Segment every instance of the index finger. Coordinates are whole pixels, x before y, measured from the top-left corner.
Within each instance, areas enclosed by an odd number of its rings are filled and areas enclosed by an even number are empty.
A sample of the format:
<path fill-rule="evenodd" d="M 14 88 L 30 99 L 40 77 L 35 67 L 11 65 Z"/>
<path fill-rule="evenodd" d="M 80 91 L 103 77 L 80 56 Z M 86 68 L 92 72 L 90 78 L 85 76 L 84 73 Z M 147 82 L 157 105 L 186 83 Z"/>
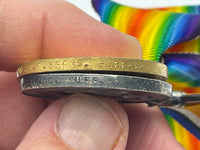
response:
<path fill-rule="evenodd" d="M 0 3 L 1 10 L 0 21 L 0 70 L 11 71 L 15 71 L 18 64 L 28 60 L 31 60 L 43 58 L 66 57 L 89 56 L 101 56 L 124 57 L 141 58 L 142 54 L 140 45 L 137 40 L 118 31 L 111 27 L 97 21 L 92 18 L 71 4 L 63 0 L 41 0 L 37 1 L 33 0 L 1 0 Z"/>

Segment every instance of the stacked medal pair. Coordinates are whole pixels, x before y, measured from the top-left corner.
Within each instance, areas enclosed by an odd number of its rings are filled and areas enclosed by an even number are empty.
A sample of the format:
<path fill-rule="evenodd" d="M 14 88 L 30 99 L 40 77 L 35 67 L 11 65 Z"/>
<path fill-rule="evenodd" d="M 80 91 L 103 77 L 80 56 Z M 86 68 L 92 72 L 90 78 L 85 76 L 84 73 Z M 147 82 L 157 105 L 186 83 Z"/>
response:
<path fill-rule="evenodd" d="M 31 61 L 21 64 L 18 68 L 17 72 L 17 76 L 21 82 L 21 87 L 22 93 L 32 96 L 35 96 L 45 98 L 56 99 L 63 95 L 75 93 L 84 93 L 110 97 L 120 102 L 142 103 L 146 102 L 149 106 L 158 105 L 166 105 L 171 102 L 172 90 L 172 86 L 166 82 L 167 78 L 167 68 L 164 64 L 152 61 L 141 60 L 137 59 L 124 58 L 104 57 L 75 57 L 73 58 L 64 58 L 44 59 Z"/>

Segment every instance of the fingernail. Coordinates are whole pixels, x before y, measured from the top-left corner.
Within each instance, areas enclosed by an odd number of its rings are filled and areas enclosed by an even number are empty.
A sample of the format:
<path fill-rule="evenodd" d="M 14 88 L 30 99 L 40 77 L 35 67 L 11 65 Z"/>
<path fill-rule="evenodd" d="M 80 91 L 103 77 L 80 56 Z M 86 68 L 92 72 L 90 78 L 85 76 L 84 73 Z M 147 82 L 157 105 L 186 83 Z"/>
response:
<path fill-rule="evenodd" d="M 74 149 L 81 150 L 95 150 L 99 149 L 104 150 L 111 150 L 114 146 L 118 140 L 121 134 L 122 130 L 122 124 L 119 118 L 109 106 L 100 98 L 94 97 L 89 95 L 77 94 L 69 97 L 62 109 L 58 121 L 57 128 L 58 134 L 63 141 L 68 145 Z"/>
<path fill-rule="evenodd" d="M 132 52 L 135 58 L 140 58 L 138 59 L 142 58 L 142 47 L 140 43 L 137 39 L 136 37 L 135 39 L 135 37 L 128 34 L 125 34 L 127 38 L 131 44 L 133 46 L 130 46 L 134 49 L 133 50 Z"/>

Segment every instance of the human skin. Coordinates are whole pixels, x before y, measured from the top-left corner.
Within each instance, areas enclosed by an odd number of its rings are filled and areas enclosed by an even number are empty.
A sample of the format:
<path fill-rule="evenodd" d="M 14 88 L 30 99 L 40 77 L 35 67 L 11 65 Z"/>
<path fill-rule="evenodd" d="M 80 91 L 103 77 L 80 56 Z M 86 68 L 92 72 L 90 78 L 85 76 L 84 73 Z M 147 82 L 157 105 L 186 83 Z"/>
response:
<path fill-rule="evenodd" d="M 142 52 L 141 47 L 136 39 L 120 32 L 111 27 L 97 21 L 92 18 L 71 4 L 63 0 L 0 0 L 0 86 L 0 110 L 1 114 L 0 119 L 0 149 L 7 150 L 17 149 L 18 150 L 64 150 L 86 150 L 94 149 L 103 150 L 108 150 L 112 149 L 117 150 L 131 150 L 135 149 L 140 150 L 163 150 L 174 149 L 179 150 L 183 149 L 175 139 L 163 115 L 157 107 L 149 108 L 144 104 L 129 104 L 121 105 L 109 98 L 97 97 L 79 94 L 60 98 L 54 102 L 37 98 L 29 97 L 21 94 L 19 89 L 20 85 L 16 79 L 15 73 L 17 65 L 25 61 L 44 58 L 65 57 L 92 56 L 104 56 L 138 58 L 142 58 Z M 89 114 L 93 119 L 88 118 Z M 106 138 L 103 136 L 108 133 Z M 82 122 L 79 121 L 84 118 Z M 83 127 L 85 124 L 87 128 Z"/>

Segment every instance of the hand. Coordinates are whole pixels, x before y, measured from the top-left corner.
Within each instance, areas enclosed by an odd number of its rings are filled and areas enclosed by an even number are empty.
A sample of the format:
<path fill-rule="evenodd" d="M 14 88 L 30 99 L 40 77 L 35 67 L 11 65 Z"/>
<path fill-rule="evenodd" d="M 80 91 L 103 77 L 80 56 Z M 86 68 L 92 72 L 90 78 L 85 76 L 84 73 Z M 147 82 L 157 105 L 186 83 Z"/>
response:
<path fill-rule="evenodd" d="M 93 19 L 74 6 L 62 0 L 0 0 L 0 68 L 2 72 L 0 72 L 0 110 L 1 114 L 0 119 L 0 149 L 5 150 L 11 150 L 16 148 L 18 150 L 66 150 L 125 150 L 123 149 L 132 150 L 167 150 L 171 149 L 179 150 L 183 149 L 175 139 L 163 115 L 157 107 L 149 108 L 144 104 L 131 104 L 121 105 L 111 99 L 81 94 L 77 94 L 63 97 L 50 104 L 49 101 L 26 96 L 20 93 L 19 84 L 16 80 L 15 73 L 18 64 L 27 60 L 58 57 L 91 56 L 107 56 L 122 57 L 141 58 L 142 54 L 141 47 L 137 40 Z"/>

